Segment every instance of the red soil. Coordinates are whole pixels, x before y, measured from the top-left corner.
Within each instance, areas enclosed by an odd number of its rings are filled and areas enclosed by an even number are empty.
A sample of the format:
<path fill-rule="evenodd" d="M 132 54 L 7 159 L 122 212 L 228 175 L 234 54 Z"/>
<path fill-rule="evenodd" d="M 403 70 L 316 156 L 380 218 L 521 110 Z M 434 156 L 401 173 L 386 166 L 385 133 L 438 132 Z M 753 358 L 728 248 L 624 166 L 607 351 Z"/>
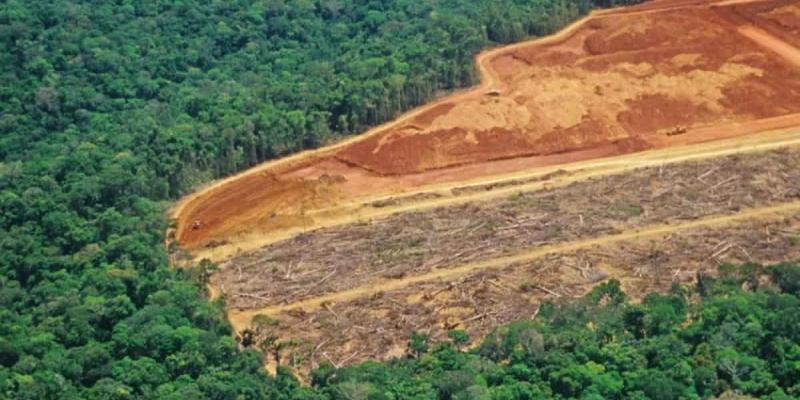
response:
<path fill-rule="evenodd" d="M 796 0 L 776 0 L 778 1 L 760 2 L 754 2 L 722 8 L 720 11 L 725 14 L 728 19 L 735 20 L 740 24 L 751 24 L 788 43 L 796 47 L 800 47 L 800 3 Z"/>
<path fill-rule="evenodd" d="M 507 88 L 499 97 L 488 97 L 479 93 L 456 104 L 442 104 L 406 125 L 387 130 L 337 152 L 336 156 L 345 162 L 383 175 L 399 175 L 503 158 L 559 153 L 598 145 L 640 134 L 645 135 L 680 125 L 694 125 L 759 117 L 768 117 L 800 111 L 800 76 L 792 65 L 737 34 L 735 26 L 711 9 L 682 9 L 646 15 L 610 15 L 596 19 L 583 30 L 554 45 L 522 48 L 496 58 L 491 65 Z M 754 87 L 758 90 L 759 105 L 751 109 L 739 106 Z M 578 109 L 561 118 L 561 107 Z M 540 95 L 536 90 L 560 92 L 555 95 Z"/>
<path fill-rule="evenodd" d="M 647 94 L 627 102 L 627 109 L 618 115 L 618 121 L 627 131 L 636 132 L 654 132 L 664 129 L 668 129 L 677 125 L 686 126 L 695 122 L 708 122 L 713 120 L 715 114 L 705 105 L 697 105 L 661 94 Z"/>
<path fill-rule="evenodd" d="M 775 38 L 796 37 L 797 19 L 789 2 L 777 1 L 710 7 L 710 2 L 669 0 L 599 13 L 553 37 L 483 53 L 477 60 L 485 81 L 481 87 L 443 99 L 351 141 L 263 167 L 259 173 L 246 173 L 186 199 L 176 212 L 178 242 L 191 251 L 215 241 L 235 241 L 240 235 L 273 231 L 312 223 L 306 213 L 378 193 L 390 193 L 437 182 L 451 182 L 543 165 L 632 152 L 650 148 L 704 141 L 795 123 L 797 118 L 776 118 L 800 112 L 800 69 L 792 60 L 794 48 Z M 666 138 L 665 131 L 687 126 L 689 134 Z M 742 29 L 755 24 L 766 33 L 762 38 Z"/>

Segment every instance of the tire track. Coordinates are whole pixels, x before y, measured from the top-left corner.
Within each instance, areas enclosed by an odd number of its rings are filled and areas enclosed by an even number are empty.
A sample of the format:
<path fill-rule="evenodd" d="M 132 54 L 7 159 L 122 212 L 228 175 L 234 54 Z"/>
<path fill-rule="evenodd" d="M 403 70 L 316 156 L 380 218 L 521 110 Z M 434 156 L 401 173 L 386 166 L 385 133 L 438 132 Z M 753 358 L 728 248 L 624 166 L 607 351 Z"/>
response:
<path fill-rule="evenodd" d="M 738 28 L 738 33 L 765 48 L 779 55 L 795 66 L 800 67 L 800 50 L 792 45 L 769 33 L 752 25 L 745 25 Z"/>

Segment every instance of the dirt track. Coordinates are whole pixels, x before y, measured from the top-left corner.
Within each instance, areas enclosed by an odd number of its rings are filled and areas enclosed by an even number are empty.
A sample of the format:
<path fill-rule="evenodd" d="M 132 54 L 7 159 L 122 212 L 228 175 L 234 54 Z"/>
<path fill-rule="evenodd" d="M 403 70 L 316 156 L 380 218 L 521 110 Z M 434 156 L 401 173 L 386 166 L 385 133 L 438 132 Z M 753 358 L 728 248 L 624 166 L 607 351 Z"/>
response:
<path fill-rule="evenodd" d="M 800 66 L 800 50 L 774 37 L 762 30 L 752 26 L 741 26 L 738 31 L 746 37 L 774 51 L 795 65 Z"/>
<path fill-rule="evenodd" d="M 238 251 L 252 249 L 289 235 L 352 218 L 355 205 L 435 185 L 455 187 L 461 182 L 584 160 L 596 159 L 645 150 L 690 144 L 800 125 L 800 73 L 786 59 L 796 60 L 797 49 L 764 31 L 737 23 L 703 2 L 656 2 L 628 9 L 597 12 L 550 37 L 488 51 L 475 58 L 484 83 L 472 90 L 461 92 L 414 111 L 358 137 L 330 147 L 276 161 L 215 184 L 183 200 L 175 210 L 177 241 L 194 255 L 220 260 Z M 664 132 L 682 124 L 689 129 L 684 135 L 667 136 Z M 500 90 L 499 96 L 487 96 L 487 90 Z M 709 33 L 704 36 L 698 26 L 707 25 Z M 691 28 L 692 33 L 684 37 L 679 30 Z M 754 39 L 744 43 L 738 33 Z M 191 228 L 197 220 L 201 228 Z"/>

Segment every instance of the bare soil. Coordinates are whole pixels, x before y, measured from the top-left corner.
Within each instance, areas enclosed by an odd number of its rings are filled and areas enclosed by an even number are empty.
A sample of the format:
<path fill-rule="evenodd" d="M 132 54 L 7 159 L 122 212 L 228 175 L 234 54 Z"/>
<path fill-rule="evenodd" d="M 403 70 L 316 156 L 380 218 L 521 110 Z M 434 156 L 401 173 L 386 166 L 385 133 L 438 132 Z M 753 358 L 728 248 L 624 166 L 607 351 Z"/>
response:
<path fill-rule="evenodd" d="M 630 142 L 630 152 L 648 147 L 647 137 L 679 125 L 690 126 L 774 116 L 800 111 L 800 79 L 795 66 L 736 33 L 736 27 L 714 10 L 693 8 L 689 11 L 681 9 L 641 15 L 610 15 L 594 18 L 582 29 L 557 44 L 523 47 L 494 58 L 490 65 L 499 75 L 500 96 L 477 95 L 451 103 L 445 103 L 406 123 L 340 150 L 336 157 L 379 174 L 400 175 L 432 169 L 504 158 L 569 152 L 615 142 Z M 741 86 L 756 86 L 772 95 L 771 100 L 765 97 L 756 111 L 731 108 L 743 98 Z"/>
<path fill-rule="evenodd" d="M 721 8 L 719 11 L 725 14 L 726 18 L 733 20 L 742 25 L 747 24 L 765 31 L 774 36 L 796 47 L 800 47 L 800 4 L 795 0 L 777 0 L 779 1 L 759 2 L 752 2 Z"/>

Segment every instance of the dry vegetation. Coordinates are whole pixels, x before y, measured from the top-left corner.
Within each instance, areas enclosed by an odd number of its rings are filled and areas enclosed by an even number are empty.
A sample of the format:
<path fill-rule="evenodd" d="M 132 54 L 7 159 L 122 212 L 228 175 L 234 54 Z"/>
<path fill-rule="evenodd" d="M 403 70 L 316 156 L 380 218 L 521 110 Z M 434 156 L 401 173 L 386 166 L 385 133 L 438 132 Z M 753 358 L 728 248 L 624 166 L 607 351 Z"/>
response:
<path fill-rule="evenodd" d="M 800 212 L 761 220 L 751 220 L 711 227 L 701 227 L 673 233 L 561 253 L 553 253 L 528 262 L 513 264 L 497 269 L 476 271 L 452 281 L 433 280 L 351 301 L 328 303 L 320 309 L 306 310 L 290 310 L 274 316 L 274 331 L 282 338 L 294 338 L 294 346 L 283 354 L 284 362 L 293 363 L 302 370 L 328 360 L 339 365 L 370 359 L 382 359 L 403 354 L 411 331 L 425 331 L 435 340 L 445 339 L 448 329 L 465 329 L 476 342 L 497 325 L 523 318 L 534 318 L 542 301 L 583 295 L 598 281 L 611 277 L 621 281 L 626 292 L 635 296 L 655 290 L 665 291 L 675 282 L 689 282 L 700 272 L 713 273 L 720 263 L 769 262 L 800 258 Z"/>
<path fill-rule="evenodd" d="M 222 272 L 214 277 L 214 284 L 226 292 L 228 305 L 233 308 L 248 309 L 290 302 L 376 283 L 512 254 L 521 250 L 619 233 L 667 221 L 671 223 L 721 214 L 732 214 L 742 209 L 800 200 L 800 151 L 794 149 L 727 157 L 639 170 L 634 172 L 574 183 L 565 187 L 518 194 L 505 199 L 398 214 L 384 219 L 310 232 L 234 258 L 222 264 Z"/>

